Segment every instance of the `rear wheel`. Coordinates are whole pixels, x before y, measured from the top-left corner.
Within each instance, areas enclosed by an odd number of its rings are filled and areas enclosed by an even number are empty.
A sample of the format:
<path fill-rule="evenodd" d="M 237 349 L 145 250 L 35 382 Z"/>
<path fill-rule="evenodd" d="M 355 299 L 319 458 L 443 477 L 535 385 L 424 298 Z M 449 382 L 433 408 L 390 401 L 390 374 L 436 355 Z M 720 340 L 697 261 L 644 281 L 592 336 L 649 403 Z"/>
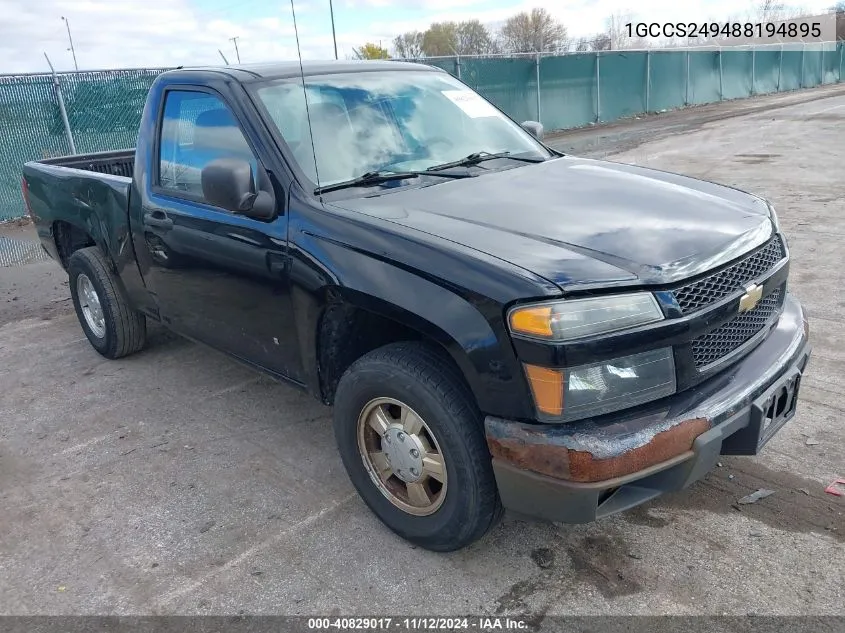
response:
<path fill-rule="evenodd" d="M 464 547 L 483 536 L 500 517 L 502 512 L 483 431 L 481 416 L 457 371 L 438 351 L 423 344 L 407 342 L 389 345 L 369 353 L 354 363 L 341 378 L 335 398 L 334 427 L 340 453 L 351 481 L 372 511 L 391 529 L 411 542 L 435 551 L 450 551 Z"/>
<path fill-rule="evenodd" d="M 107 261 L 98 247 L 88 247 L 74 252 L 68 261 L 69 284 L 74 305 L 79 321 L 91 345 L 102 355 L 111 359 L 119 358 L 140 350 L 144 345 L 146 338 L 146 323 L 143 315 L 133 310 L 122 293 L 113 273 L 109 269 Z"/>

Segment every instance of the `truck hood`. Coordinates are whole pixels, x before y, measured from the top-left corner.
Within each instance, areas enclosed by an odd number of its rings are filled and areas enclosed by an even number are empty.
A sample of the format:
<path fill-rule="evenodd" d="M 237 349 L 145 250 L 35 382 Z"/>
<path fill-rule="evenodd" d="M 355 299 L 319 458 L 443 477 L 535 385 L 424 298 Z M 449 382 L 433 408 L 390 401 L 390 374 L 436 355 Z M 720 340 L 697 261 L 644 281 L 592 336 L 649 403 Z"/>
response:
<path fill-rule="evenodd" d="M 661 285 L 693 276 L 730 260 L 766 241 L 773 232 L 766 201 L 735 189 L 674 174 L 622 164 L 569 157 L 421 187 L 381 190 L 378 196 L 333 201 L 333 205 L 373 216 L 444 238 L 507 261 L 552 281 L 564 290 L 590 286 Z"/>

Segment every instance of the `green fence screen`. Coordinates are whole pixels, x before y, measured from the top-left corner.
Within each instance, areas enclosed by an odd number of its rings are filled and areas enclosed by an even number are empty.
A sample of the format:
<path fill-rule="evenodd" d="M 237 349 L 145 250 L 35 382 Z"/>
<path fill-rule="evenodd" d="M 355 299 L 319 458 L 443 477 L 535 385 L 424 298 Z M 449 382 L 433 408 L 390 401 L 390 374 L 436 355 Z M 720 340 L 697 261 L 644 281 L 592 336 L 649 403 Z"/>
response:
<path fill-rule="evenodd" d="M 843 42 L 823 44 L 712 50 L 661 49 L 512 57 L 444 58 L 421 60 L 457 76 L 517 120 L 540 120 L 547 130 L 559 130 L 692 105 L 811 87 L 843 81 Z M 55 79 L 49 74 L 0 76 L 0 220 L 20 217 L 24 213 L 20 190 L 21 166 L 25 161 L 69 154 L 71 150 L 58 103 L 58 91 L 63 96 L 69 127 L 78 153 L 134 147 L 147 89 L 162 69 L 59 73 Z"/>
<path fill-rule="evenodd" d="M 541 112 L 539 117 L 548 129 L 563 129 L 582 126 L 596 119 L 597 94 L 596 89 L 596 56 L 587 54 L 578 54 L 569 56 L 543 57 L 539 59 L 541 82 L 540 96 Z M 479 87 L 482 93 L 484 88 Z"/>
<path fill-rule="evenodd" d="M 648 91 L 649 111 L 659 112 L 682 107 L 687 101 L 687 83 L 686 79 L 688 75 L 687 55 L 683 54 L 668 55 L 661 53 L 649 54 L 649 84 Z"/>
<path fill-rule="evenodd" d="M 516 118 L 522 120 L 536 118 L 536 101 L 537 89 L 535 60 L 519 56 L 518 58 L 460 58 L 461 79 L 466 83 L 477 90 L 491 101 Z"/>
<path fill-rule="evenodd" d="M 0 220 L 16 218 L 24 214 L 20 189 L 22 164 L 27 161 L 71 154 L 71 150 L 59 107 L 54 79 L 49 73 L 13 76 L 0 76 Z M 163 69 L 83 72 L 57 74 L 56 79 L 62 95 L 76 151 L 82 153 L 134 147 L 147 92 L 154 79 Z"/>

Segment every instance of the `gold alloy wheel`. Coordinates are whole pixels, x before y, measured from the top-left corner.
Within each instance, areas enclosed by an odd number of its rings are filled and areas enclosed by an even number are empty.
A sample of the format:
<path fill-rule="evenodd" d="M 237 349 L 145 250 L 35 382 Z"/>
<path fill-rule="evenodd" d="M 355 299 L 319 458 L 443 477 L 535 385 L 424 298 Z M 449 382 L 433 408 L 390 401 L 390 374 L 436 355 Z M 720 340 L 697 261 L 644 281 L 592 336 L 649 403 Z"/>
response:
<path fill-rule="evenodd" d="M 445 498 L 447 487 L 447 479 L 445 461 L 434 434 L 421 417 L 406 404 L 392 398 L 376 398 L 365 405 L 358 419 L 357 428 L 358 448 L 363 462 L 373 482 L 391 503 L 405 512 L 418 516 L 431 515 L 439 509 Z"/>

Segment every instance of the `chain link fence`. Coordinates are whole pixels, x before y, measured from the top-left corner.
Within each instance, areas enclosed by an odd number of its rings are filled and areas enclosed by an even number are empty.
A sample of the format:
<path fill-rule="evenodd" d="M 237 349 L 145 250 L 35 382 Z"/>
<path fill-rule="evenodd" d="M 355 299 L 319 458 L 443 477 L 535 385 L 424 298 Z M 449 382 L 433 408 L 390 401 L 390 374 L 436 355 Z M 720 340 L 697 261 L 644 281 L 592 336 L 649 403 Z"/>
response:
<path fill-rule="evenodd" d="M 419 61 L 439 67 L 462 79 L 517 120 L 538 120 L 549 130 L 559 130 L 693 105 L 830 84 L 843 80 L 845 42 L 734 48 L 624 50 L 569 54 L 531 54 L 504 56 L 428 58 Z M 20 191 L 21 167 L 25 161 L 70 154 L 134 147 L 147 91 L 157 75 L 165 69 L 142 69 L 70 73 L 0 76 L 0 221 L 24 215 Z"/>
<path fill-rule="evenodd" d="M 418 61 L 439 67 L 456 76 L 493 102 L 517 120 L 538 120 L 549 130 L 559 130 L 694 105 L 811 87 L 838 82 L 844 77 L 843 41 L 811 44 L 789 44 L 751 47 L 624 50 L 557 55 L 531 54 L 505 56 L 427 58 Z"/>
<path fill-rule="evenodd" d="M 20 189 L 22 164 L 28 161 L 72 154 L 134 147 L 147 92 L 153 81 L 164 69 L 97 71 L 52 74 L 0 75 L 0 220 L 17 218 L 24 214 Z"/>

